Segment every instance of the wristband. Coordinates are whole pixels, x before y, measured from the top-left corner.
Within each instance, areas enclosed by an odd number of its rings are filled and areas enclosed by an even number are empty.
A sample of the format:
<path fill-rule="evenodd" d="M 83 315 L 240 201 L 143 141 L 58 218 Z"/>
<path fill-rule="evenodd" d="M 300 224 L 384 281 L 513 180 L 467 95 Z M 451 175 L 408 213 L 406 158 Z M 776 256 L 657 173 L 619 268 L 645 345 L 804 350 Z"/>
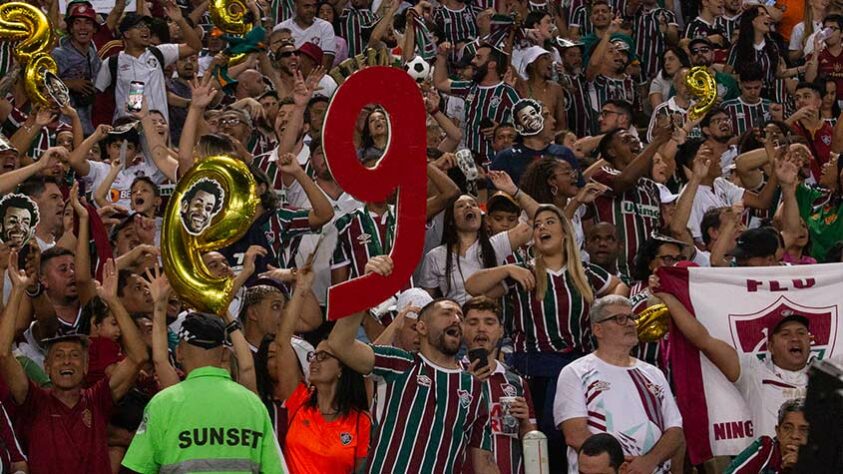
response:
<path fill-rule="evenodd" d="M 521 192 L 520 188 L 516 188 L 516 192 L 514 193 L 512 197 L 516 199 L 518 199 L 517 198 Z"/>
<path fill-rule="evenodd" d="M 30 291 L 30 289 L 29 288 L 25 288 L 25 295 L 33 299 L 39 297 L 43 292 L 43 288 L 40 282 L 36 282 L 35 291 Z"/>
<path fill-rule="evenodd" d="M 434 116 L 440 112 L 440 110 L 441 109 L 437 108 L 435 109 L 429 113 L 432 116 Z"/>
<path fill-rule="evenodd" d="M 225 328 L 225 332 L 226 336 L 230 338 L 231 334 L 234 332 L 242 329 L 242 325 L 239 320 L 234 319 L 229 323 L 228 323 Z"/>

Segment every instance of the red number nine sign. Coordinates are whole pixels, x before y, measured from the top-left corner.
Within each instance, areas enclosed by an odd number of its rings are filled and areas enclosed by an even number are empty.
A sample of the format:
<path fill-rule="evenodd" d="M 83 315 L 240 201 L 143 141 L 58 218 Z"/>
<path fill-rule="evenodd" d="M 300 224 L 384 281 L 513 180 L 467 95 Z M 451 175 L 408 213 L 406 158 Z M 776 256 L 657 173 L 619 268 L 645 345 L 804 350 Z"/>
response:
<path fill-rule="evenodd" d="M 323 130 L 325 159 L 336 181 L 347 192 L 363 202 L 377 202 L 386 200 L 393 190 L 397 189 L 397 213 L 395 241 L 390 254 L 394 263 L 393 273 L 388 277 L 368 274 L 329 288 L 327 303 L 327 316 L 329 320 L 336 320 L 378 305 L 405 286 L 422 256 L 425 230 L 427 190 L 426 163 L 426 114 L 421 94 L 417 85 L 403 70 L 390 67 L 371 67 L 354 73 L 337 90 L 328 108 Z M 366 104 L 379 104 L 387 111 L 390 127 L 389 141 L 384 155 L 374 169 L 367 169 L 360 163 L 354 143 L 355 125 L 360 112 Z"/>

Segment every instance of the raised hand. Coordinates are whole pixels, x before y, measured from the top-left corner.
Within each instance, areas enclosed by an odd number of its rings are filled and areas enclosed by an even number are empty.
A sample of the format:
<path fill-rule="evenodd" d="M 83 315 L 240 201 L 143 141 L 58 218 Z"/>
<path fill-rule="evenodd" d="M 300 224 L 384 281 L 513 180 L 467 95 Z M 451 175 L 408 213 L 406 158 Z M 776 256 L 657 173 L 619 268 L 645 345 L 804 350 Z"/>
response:
<path fill-rule="evenodd" d="M 71 188 L 69 196 L 70 202 L 75 212 L 79 217 L 81 219 L 90 217 L 87 208 L 80 202 L 79 195 L 79 189 L 78 182 L 74 182 L 73 186 Z"/>
<path fill-rule="evenodd" d="M 18 268 L 18 259 L 19 253 L 17 249 L 12 249 L 9 253 L 8 270 L 7 272 L 11 281 L 13 288 L 25 288 L 32 285 L 34 281 L 32 277 L 26 275 L 26 273 Z"/>
<path fill-rule="evenodd" d="M 271 265 L 267 265 L 268 270 L 258 275 L 259 278 L 264 278 L 285 283 L 289 283 L 296 280 L 296 269 L 278 268 Z"/>
<path fill-rule="evenodd" d="M 487 176 L 492 182 L 493 185 L 499 190 L 513 196 L 517 193 L 518 189 L 512 180 L 509 174 L 503 171 L 489 170 Z"/>
<path fill-rule="evenodd" d="M 278 167 L 281 172 L 294 176 L 299 175 L 304 173 L 304 171 L 297 159 L 296 156 L 291 153 L 286 153 L 278 158 Z"/>
<path fill-rule="evenodd" d="M 580 189 L 575 197 L 575 201 L 581 204 L 587 204 L 591 203 L 599 196 L 608 191 L 608 187 L 602 184 L 593 181 L 588 183 Z"/>
<path fill-rule="evenodd" d="M 103 268 L 103 279 L 102 284 L 98 284 L 96 289 L 98 295 L 103 301 L 108 302 L 113 301 L 117 299 L 118 281 L 119 280 L 116 265 L 113 259 L 108 259 Z"/>
<path fill-rule="evenodd" d="M 197 79 L 190 82 L 191 96 L 191 102 L 190 106 L 199 109 L 205 109 L 215 98 L 218 92 L 211 84 L 210 82 L 206 81 L 201 82 Z M 205 73 L 209 76 L 212 74 Z"/>
<path fill-rule="evenodd" d="M 375 273 L 382 276 L 388 276 L 393 272 L 394 264 L 390 256 L 386 255 L 381 255 L 379 256 L 375 256 L 369 259 L 365 266 L 364 274 Z"/>
<path fill-rule="evenodd" d="M 263 247 L 256 245 L 252 245 L 248 247 L 245 253 L 242 271 L 242 273 L 249 275 L 253 274 L 255 270 L 255 262 L 258 256 L 265 257 L 267 254 L 267 250 Z"/>
<path fill-rule="evenodd" d="M 162 268 L 156 265 L 146 270 L 144 279 L 142 279 L 151 296 L 156 306 L 162 305 L 163 307 L 167 306 L 172 289 L 166 275 L 163 271 Z"/>

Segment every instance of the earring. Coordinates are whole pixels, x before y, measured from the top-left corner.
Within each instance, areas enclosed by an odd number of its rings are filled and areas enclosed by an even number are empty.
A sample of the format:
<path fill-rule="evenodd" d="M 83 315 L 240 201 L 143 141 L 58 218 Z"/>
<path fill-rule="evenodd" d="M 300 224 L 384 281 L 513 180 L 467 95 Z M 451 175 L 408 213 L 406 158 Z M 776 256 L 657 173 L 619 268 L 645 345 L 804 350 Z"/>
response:
<path fill-rule="evenodd" d="M 551 185 L 550 187 L 550 191 L 553 196 L 556 196 L 558 193 L 558 187 L 554 185 Z"/>

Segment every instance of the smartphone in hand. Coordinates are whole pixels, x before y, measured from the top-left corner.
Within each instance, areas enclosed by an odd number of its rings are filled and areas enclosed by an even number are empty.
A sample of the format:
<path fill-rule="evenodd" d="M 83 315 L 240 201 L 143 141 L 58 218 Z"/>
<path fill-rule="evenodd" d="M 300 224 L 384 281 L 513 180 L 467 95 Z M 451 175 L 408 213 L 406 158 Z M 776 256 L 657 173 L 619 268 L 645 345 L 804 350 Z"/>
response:
<path fill-rule="evenodd" d="M 475 370 L 480 370 L 488 365 L 488 351 L 484 348 L 477 348 L 469 351 L 468 356 L 471 363 L 477 360 L 480 360 L 480 362 L 475 368 Z"/>
<path fill-rule="evenodd" d="M 129 92 L 127 100 L 127 110 L 130 112 L 140 112 L 142 108 L 145 83 L 140 81 L 132 81 L 130 84 Z"/>

